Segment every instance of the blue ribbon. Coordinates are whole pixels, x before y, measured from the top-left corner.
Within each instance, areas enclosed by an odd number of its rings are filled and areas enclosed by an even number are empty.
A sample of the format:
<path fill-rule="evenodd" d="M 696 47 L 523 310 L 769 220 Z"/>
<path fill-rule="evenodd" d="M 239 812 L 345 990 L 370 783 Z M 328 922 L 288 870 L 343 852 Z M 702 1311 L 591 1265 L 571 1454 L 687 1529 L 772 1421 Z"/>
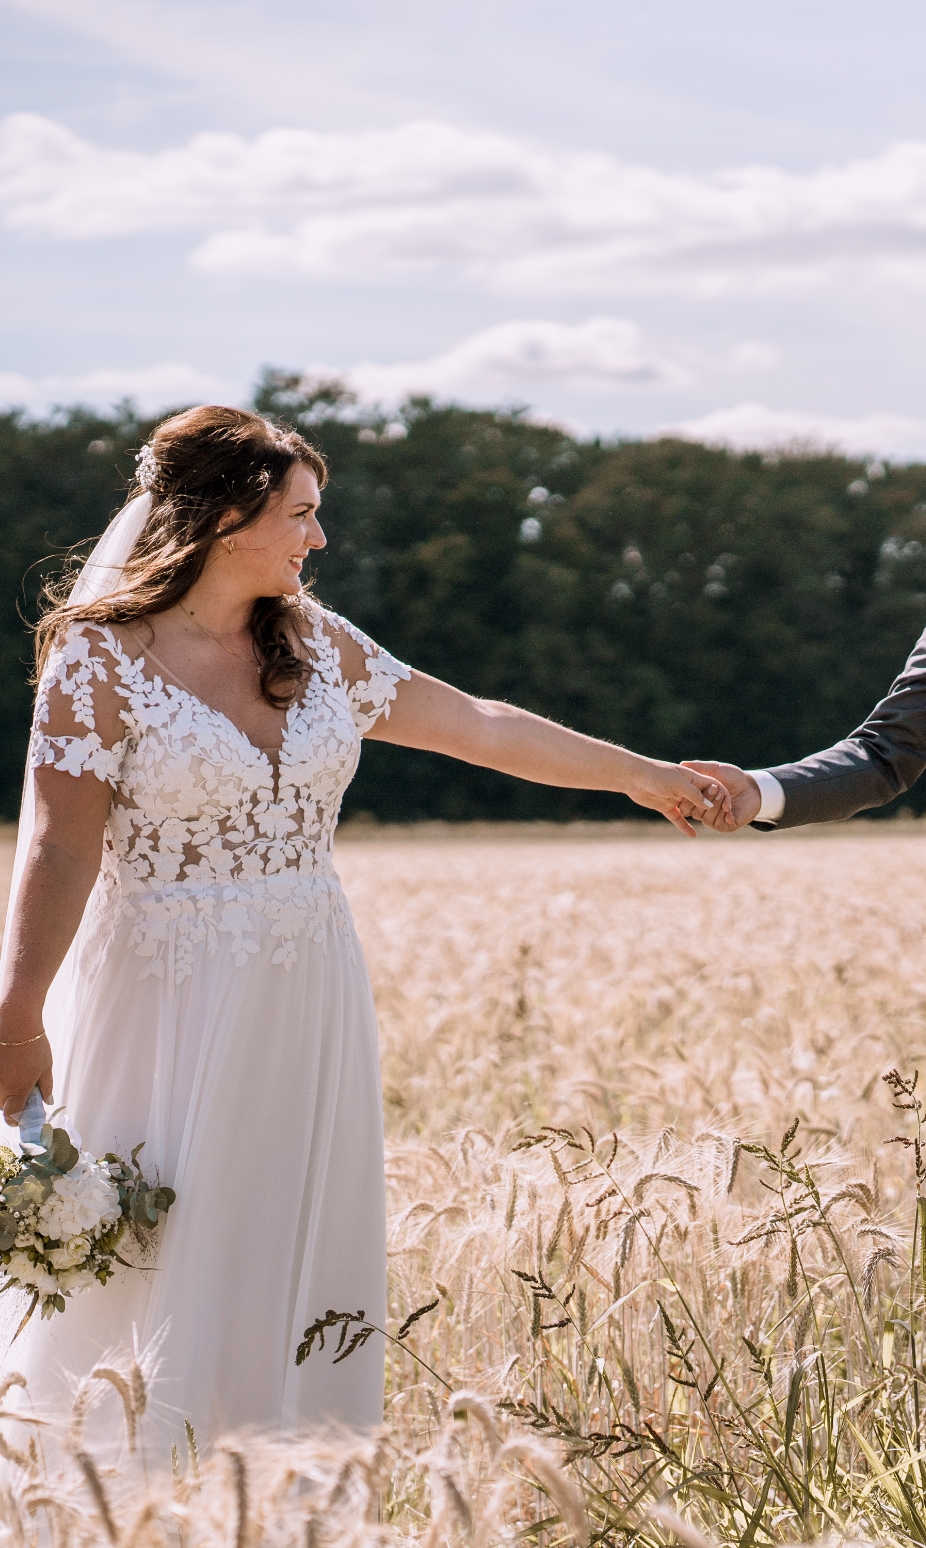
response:
<path fill-rule="evenodd" d="M 40 1146 L 42 1128 L 46 1121 L 45 1106 L 37 1085 L 32 1088 L 19 1120 L 19 1141 Z"/>

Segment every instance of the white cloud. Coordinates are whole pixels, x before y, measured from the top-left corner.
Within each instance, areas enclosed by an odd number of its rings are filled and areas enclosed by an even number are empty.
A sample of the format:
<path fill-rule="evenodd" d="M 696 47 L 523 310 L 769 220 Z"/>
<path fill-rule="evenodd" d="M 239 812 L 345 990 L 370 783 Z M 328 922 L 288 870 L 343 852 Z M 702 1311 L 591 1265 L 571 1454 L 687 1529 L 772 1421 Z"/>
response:
<path fill-rule="evenodd" d="M 347 369 L 316 363 L 309 374 L 344 377 L 365 402 L 396 403 L 415 392 L 467 402 L 499 402 L 520 390 L 529 396 L 551 385 L 594 393 L 611 393 L 619 389 L 676 386 L 688 380 L 685 371 L 650 345 L 634 322 L 611 317 L 596 317 L 575 326 L 544 320 L 507 322 L 477 333 L 443 353 L 421 360 L 383 364 L 367 360 Z M 123 398 L 131 398 L 143 413 L 153 413 L 168 407 L 203 401 L 242 403 L 249 397 L 248 387 L 177 363 L 163 363 L 152 367 L 98 370 L 90 373 L 32 378 L 19 373 L 0 372 L 0 407 L 23 407 L 29 414 L 42 414 L 57 406 L 79 403 L 105 410 Z"/>
<path fill-rule="evenodd" d="M 12 372 L 0 372 L 0 407 L 21 408 L 31 415 L 44 415 L 56 407 L 82 404 L 105 412 L 125 398 L 131 398 L 142 414 L 153 414 L 168 408 L 199 402 L 241 403 L 248 394 L 240 386 L 180 364 L 166 363 L 150 367 L 131 369 L 105 369 L 78 375 L 52 375 L 35 378 Z"/>
<path fill-rule="evenodd" d="M 726 362 L 728 369 L 740 373 L 770 370 L 780 363 L 780 354 L 777 348 L 764 342 L 747 340 L 736 345 L 730 351 Z"/>
<path fill-rule="evenodd" d="M 633 322 L 602 315 L 573 326 L 543 319 L 507 322 L 476 333 L 445 352 L 425 359 L 387 363 L 365 361 L 347 369 L 316 363 L 310 374 L 344 377 L 364 401 L 393 404 L 416 392 L 459 401 L 497 403 L 519 392 L 529 397 L 551 386 L 603 395 L 620 390 L 677 386 L 688 380 L 685 370 L 653 347 Z M 149 368 L 99 370 L 79 375 L 53 375 L 37 378 L 0 371 L 0 405 L 24 407 L 30 414 L 42 414 L 59 405 L 79 403 L 105 410 L 123 398 L 131 398 L 144 414 L 198 401 L 245 402 L 248 388 L 182 364 L 166 363 Z"/>
<path fill-rule="evenodd" d="M 692 440 L 728 446 L 738 450 L 769 449 L 808 444 L 837 450 L 853 456 L 878 455 L 898 460 L 926 460 L 926 420 L 883 412 L 873 412 L 853 417 L 772 409 L 759 404 L 749 403 L 711 412 L 662 429 L 661 434 L 676 434 Z"/>
<path fill-rule="evenodd" d="M 347 371 L 350 382 L 364 398 L 391 403 L 413 393 L 496 402 L 520 388 L 531 393 L 550 385 L 593 393 L 611 393 L 619 389 L 676 386 L 687 380 L 684 370 L 654 349 L 633 322 L 601 315 L 575 326 L 546 320 L 511 321 L 483 330 L 443 353 L 427 359 L 389 364 L 361 363 Z"/>
<path fill-rule="evenodd" d="M 368 361 L 342 372 L 320 365 L 310 374 L 341 374 L 365 401 L 391 405 L 416 392 L 473 404 L 502 402 L 522 389 L 524 396 L 544 396 L 544 388 L 563 388 L 593 394 L 676 384 L 684 379 L 681 368 L 655 351 L 632 323 L 601 316 L 573 326 L 541 320 L 507 323 L 479 332 L 448 351 L 425 360 L 383 364 Z M 874 455 L 896 460 L 926 460 L 926 420 L 878 411 L 853 417 L 774 409 L 748 402 L 661 427 L 655 432 L 742 450 L 767 450 L 810 445 L 860 456 Z M 76 402 L 105 412 L 127 397 L 146 415 L 197 402 L 247 403 L 249 386 L 209 375 L 183 364 L 165 363 L 151 367 L 100 370 L 83 374 L 35 377 L 0 371 L 0 409 L 17 407 L 36 417 Z M 589 428 L 558 413 L 551 422 L 582 437 Z M 547 423 L 541 410 L 531 418 Z M 604 422 L 604 434 L 614 427 Z"/>
<path fill-rule="evenodd" d="M 277 128 L 249 140 L 234 134 L 199 134 L 180 147 L 149 153 L 101 148 L 39 114 L 13 114 L 0 124 L 0 212 L 8 228 L 59 238 L 89 238 L 183 228 L 201 234 L 192 256 L 199 269 L 216 274 L 294 274 L 379 277 L 385 272 L 444 267 L 497 289 L 528 293 L 668 288 L 699 294 L 777 290 L 825 284 L 840 276 L 859 274 L 919 288 L 926 286 L 926 143 L 900 143 L 877 156 L 806 174 L 749 165 L 699 177 L 621 163 L 607 153 L 562 150 L 495 133 L 472 132 L 434 121 L 348 134 Z"/>

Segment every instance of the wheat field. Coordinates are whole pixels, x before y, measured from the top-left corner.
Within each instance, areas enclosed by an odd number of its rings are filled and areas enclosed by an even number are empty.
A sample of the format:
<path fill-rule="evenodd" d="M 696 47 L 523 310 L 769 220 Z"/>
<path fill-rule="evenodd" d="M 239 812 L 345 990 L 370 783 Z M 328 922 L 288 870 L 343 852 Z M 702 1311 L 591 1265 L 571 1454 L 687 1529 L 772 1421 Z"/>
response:
<path fill-rule="evenodd" d="M 689 841 L 645 823 L 593 828 L 343 829 L 335 853 L 368 960 L 380 1016 L 390 1216 L 386 1429 L 381 1440 L 353 1447 L 254 1440 L 183 1460 L 140 1495 L 128 1477 L 94 1478 L 92 1460 L 72 1444 L 53 1465 L 37 1447 L 17 1451 L 21 1478 L 0 1508 L 9 1541 L 31 1542 L 51 1473 L 76 1504 L 55 1541 L 347 1543 L 505 1541 L 756 1545 L 827 1538 L 926 1543 L 926 1460 L 922 1432 L 926 1207 L 917 1203 L 924 1172 L 917 1141 L 920 1117 L 911 1077 L 926 1058 L 926 827 L 900 821 L 802 833 Z M 343 1321 L 306 1358 L 327 1359 L 359 1326 Z M 122 1387 L 142 1393 L 149 1376 L 136 1363 Z M 90 1385 L 121 1391 L 106 1373 Z"/>

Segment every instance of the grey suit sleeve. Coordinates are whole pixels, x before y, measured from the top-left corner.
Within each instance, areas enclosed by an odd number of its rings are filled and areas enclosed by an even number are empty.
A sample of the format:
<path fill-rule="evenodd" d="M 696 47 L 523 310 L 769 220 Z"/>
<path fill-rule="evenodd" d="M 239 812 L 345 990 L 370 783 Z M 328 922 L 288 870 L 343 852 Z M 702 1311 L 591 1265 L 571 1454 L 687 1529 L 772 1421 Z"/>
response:
<path fill-rule="evenodd" d="M 771 769 L 785 791 L 785 809 L 776 826 L 783 827 L 847 819 L 860 811 L 888 803 L 915 783 L 926 766 L 926 636 L 924 632 L 890 691 L 857 730 L 835 746 L 796 762 Z"/>

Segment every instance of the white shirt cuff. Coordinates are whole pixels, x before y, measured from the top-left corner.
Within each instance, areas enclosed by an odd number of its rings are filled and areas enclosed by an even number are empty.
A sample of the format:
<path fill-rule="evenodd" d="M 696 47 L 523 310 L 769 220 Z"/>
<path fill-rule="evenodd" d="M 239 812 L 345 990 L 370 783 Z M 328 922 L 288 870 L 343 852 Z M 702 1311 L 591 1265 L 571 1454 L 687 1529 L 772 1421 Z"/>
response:
<path fill-rule="evenodd" d="M 767 770 L 748 770 L 759 786 L 761 801 L 760 808 L 753 821 L 775 823 L 781 818 L 785 807 L 785 792 L 777 778 Z"/>

